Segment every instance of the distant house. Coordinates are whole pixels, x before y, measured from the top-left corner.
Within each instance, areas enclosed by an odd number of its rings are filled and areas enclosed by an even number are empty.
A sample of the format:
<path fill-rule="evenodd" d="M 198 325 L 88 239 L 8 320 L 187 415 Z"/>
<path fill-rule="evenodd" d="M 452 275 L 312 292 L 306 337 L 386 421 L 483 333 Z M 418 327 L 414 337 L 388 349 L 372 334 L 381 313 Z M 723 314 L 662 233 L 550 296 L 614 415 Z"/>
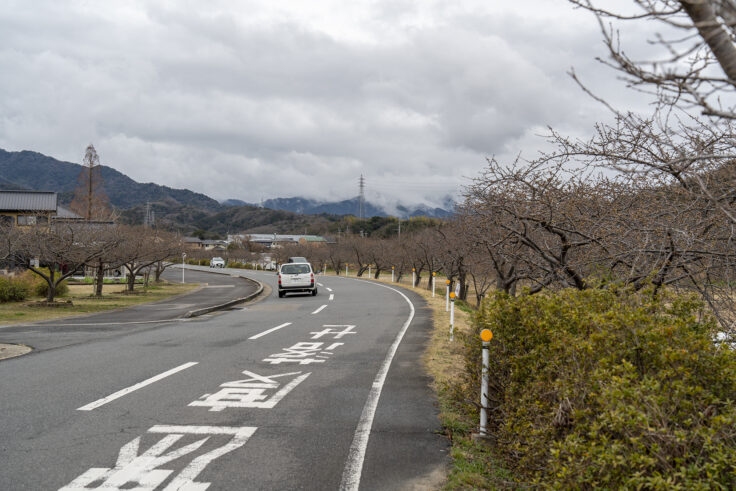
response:
<path fill-rule="evenodd" d="M 320 236 L 312 235 L 295 235 L 273 234 L 242 234 L 228 236 L 228 241 L 246 241 L 262 245 L 268 248 L 275 248 L 291 244 L 307 244 L 314 245 L 327 243 L 326 239 Z"/>
<path fill-rule="evenodd" d="M 215 251 L 219 252 L 227 250 L 227 241 L 221 240 L 204 239 L 200 239 L 196 237 L 184 237 L 183 241 L 189 249 Z"/>
<path fill-rule="evenodd" d="M 82 220 L 83 218 L 67 209 L 58 205 L 57 193 L 49 191 L 28 191 L 2 190 L 0 194 L 0 223 L 9 224 L 17 226 L 30 226 L 40 224 L 48 224 L 56 220 Z"/>

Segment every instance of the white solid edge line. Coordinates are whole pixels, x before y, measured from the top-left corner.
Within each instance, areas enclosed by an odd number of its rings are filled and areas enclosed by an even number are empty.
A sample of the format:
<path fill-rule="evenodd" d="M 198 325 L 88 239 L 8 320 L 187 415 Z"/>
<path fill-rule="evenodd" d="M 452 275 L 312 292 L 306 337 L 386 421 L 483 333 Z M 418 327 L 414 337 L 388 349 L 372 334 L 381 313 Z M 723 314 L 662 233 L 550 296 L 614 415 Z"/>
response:
<path fill-rule="evenodd" d="M 79 408 L 76 410 L 85 411 L 90 411 L 141 388 L 167 377 L 173 374 L 186 369 L 199 363 L 197 362 L 189 362 L 184 364 L 128 387 L 118 391 L 106 397 L 93 402 Z"/>
<path fill-rule="evenodd" d="M 277 330 L 290 325 L 293 323 L 289 322 L 288 322 L 267 330 L 255 335 L 248 338 L 249 340 L 257 339 L 270 333 Z"/>
<path fill-rule="evenodd" d="M 330 294 L 329 299 L 330 301 L 334 300 L 334 294 Z"/>
<path fill-rule="evenodd" d="M 325 304 L 323 305 L 312 312 L 312 314 L 316 314 L 320 312 L 327 307 L 327 304 Z"/>
<path fill-rule="evenodd" d="M 390 289 L 399 294 L 406 300 L 410 308 L 410 313 L 408 318 L 397 335 L 378 371 L 361 414 L 348 455 L 342 476 L 340 490 L 358 490 L 360 483 L 361 475 L 371 429 L 381 392 L 391 364 L 397 350 L 415 314 L 414 306 L 408 297 L 400 291 L 388 286 L 375 283 L 370 284 Z"/>

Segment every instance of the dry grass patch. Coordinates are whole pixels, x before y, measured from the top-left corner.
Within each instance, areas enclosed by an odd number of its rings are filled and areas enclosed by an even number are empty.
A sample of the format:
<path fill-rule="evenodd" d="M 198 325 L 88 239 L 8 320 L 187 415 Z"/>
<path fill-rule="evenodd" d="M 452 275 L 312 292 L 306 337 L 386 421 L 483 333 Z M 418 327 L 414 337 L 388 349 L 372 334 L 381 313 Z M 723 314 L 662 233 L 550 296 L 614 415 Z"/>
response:
<path fill-rule="evenodd" d="M 32 305 L 45 299 L 38 297 L 29 298 L 27 302 L 13 302 L 0 304 L 0 324 L 11 324 L 32 322 L 95 313 L 124 308 L 140 304 L 158 301 L 189 292 L 198 287 L 197 284 L 162 283 L 150 285 L 147 289 L 139 285 L 136 289 L 142 293 L 135 295 L 123 295 L 125 285 L 104 285 L 102 297 L 93 297 L 93 285 L 69 285 L 69 291 L 67 295 L 56 299 L 60 302 L 71 300 L 71 304 L 64 304 L 55 308 L 51 308 Z"/>

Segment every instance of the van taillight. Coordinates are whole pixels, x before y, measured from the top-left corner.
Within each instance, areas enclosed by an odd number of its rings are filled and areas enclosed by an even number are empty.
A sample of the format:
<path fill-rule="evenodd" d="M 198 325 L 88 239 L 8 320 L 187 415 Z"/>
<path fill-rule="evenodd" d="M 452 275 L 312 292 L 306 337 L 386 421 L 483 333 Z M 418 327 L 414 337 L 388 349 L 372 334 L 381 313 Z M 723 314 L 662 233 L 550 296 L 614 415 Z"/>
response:
<path fill-rule="evenodd" d="M 278 284 L 281 285 L 281 274 L 279 274 L 278 277 Z"/>
<path fill-rule="evenodd" d="M 310 273 L 311 281 L 311 283 L 314 283 L 314 274 L 312 273 Z"/>

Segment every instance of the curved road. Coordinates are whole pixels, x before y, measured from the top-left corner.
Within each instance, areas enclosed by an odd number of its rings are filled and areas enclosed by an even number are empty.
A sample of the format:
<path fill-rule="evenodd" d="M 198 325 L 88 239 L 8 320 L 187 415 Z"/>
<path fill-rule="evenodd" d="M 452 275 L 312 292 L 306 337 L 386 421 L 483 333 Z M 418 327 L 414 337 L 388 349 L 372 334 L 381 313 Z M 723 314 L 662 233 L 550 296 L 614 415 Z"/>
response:
<path fill-rule="evenodd" d="M 280 300 L 273 290 L 265 300 L 198 318 L 155 323 L 72 327 L 73 342 L 54 343 L 55 330 L 39 327 L 0 329 L 0 341 L 36 336 L 35 345 L 48 346 L 29 355 L 0 362 L 0 489 L 224 489 L 430 489 L 439 486 L 447 461 L 447 443 L 440 434 L 436 408 L 420 359 L 431 331 L 430 313 L 419 296 L 390 286 L 348 278 L 318 277 L 320 292 L 317 297 L 290 295 Z M 228 270 L 223 272 L 250 276 L 276 289 L 274 273 Z"/>

